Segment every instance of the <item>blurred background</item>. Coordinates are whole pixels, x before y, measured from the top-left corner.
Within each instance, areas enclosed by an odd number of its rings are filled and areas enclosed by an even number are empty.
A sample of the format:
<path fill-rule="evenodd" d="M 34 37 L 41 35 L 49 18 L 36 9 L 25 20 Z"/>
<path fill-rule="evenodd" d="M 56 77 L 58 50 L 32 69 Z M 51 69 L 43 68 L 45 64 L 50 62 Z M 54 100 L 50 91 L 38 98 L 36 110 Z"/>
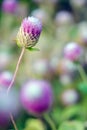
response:
<path fill-rule="evenodd" d="M 52 86 L 53 91 L 54 95 L 54 102 L 49 114 L 51 118 L 55 124 L 57 130 L 87 130 L 87 50 L 87 1 L 85 0 L 16 0 L 0 0 L 0 89 L 6 89 L 11 81 L 12 77 L 14 73 L 18 58 L 20 54 L 21 50 L 15 42 L 17 33 L 22 21 L 25 17 L 32 16 L 36 17 L 40 19 L 43 25 L 43 29 L 39 40 L 36 46 L 40 51 L 30 52 L 26 50 L 19 68 L 15 82 L 13 88 L 13 93 L 12 93 L 7 100 L 5 97 L 5 95 L 1 94 L 0 105 L 1 108 L 0 113 L 0 130 L 15 130 L 11 122 L 6 115 L 7 110 L 2 111 L 3 106 L 10 110 L 15 103 L 15 105 L 14 113 L 14 117 L 18 130 L 51 130 L 50 126 L 42 116 L 38 118 L 33 116 L 25 111 L 20 102 L 20 90 L 23 85 L 28 81 L 32 79 L 37 79 L 41 80 L 43 79 L 49 81 Z M 73 61 L 72 59 L 66 57 L 64 52 L 65 46 L 71 43 L 74 43 L 80 46 L 82 50 L 82 52 L 77 60 Z M 9 98 L 14 100 L 10 101 L 10 107 L 7 102 L 5 101 L 10 99 Z M 73 51 L 73 55 L 75 54 Z"/>

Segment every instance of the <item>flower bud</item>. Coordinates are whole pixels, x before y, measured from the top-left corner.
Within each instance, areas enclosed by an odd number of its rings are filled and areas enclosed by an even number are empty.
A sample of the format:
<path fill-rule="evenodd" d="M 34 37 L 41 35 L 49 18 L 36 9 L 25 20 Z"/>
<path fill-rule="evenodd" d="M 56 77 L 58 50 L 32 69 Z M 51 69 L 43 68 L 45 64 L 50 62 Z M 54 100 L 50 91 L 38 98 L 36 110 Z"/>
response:
<path fill-rule="evenodd" d="M 35 115 L 39 115 L 44 113 L 49 110 L 52 105 L 53 101 L 53 95 L 50 83 L 46 82 L 48 81 L 38 80 L 33 80 L 31 81 L 30 81 L 26 84 L 24 85 L 21 91 L 21 102 L 23 106 L 25 109 L 26 110 L 32 114 Z"/>
<path fill-rule="evenodd" d="M 22 23 L 17 35 L 17 40 L 16 38 L 18 46 L 27 48 L 32 47 L 37 43 L 41 33 L 42 29 L 42 25 L 40 21 L 38 21 L 40 20 L 34 17 L 27 17 L 29 18 L 25 18 Z"/>

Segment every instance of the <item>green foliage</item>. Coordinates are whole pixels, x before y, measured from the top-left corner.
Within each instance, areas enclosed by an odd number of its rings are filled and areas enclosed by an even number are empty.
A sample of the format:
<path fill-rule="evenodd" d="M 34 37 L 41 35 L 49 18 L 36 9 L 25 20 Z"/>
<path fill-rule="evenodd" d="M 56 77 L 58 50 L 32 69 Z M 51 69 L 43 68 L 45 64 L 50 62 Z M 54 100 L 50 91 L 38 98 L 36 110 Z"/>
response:
<path fill-rule="evenodd" d="M 60 126 L 58 130 L 85 130 L 84 127 L 83 123 L 79 121 L 66 121 L 68 122 L 63 122 Z"/>
<path fill-rule="evenodd" d="M 61 121 L 67 120 L 72 118 L 78 115 L 79 115 L 80 106 L 79 105 L 76 105 L 68 107 L 62 111 L 61 117 Z"/>
<path fill-rule="evenodd" d="M 44 125 L 41 121 L 42 120 L 36 119 L 28 119 L 26 122 L 25 129 L 23 130 L 46 130 L 45 126 Z"/>
<path fill-rule="evenodd" d="M 87 83 L 82 82 L 78 84 L 78 88 L 82 93 L 87 94 Z"/>

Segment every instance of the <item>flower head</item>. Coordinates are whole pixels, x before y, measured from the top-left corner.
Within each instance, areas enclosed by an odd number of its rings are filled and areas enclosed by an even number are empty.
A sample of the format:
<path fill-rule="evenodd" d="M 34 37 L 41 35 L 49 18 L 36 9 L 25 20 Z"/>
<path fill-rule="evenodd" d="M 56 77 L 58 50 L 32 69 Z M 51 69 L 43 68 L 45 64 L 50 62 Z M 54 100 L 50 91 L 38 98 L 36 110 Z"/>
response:
<path fill-rule="evenodd" d="M 42 29 L 42 25 L 40 21 L 38 21 L 40 20 L 34 17 L 27 17 L 29 18 L 25 18 L 22 23 L 17 35 L 17 44 L 21 47 L 26 47 L 24 48 L 32 47 L 37 43 L 41 33 Z"/>
<path fill-rule="evenodd" d="M 53 96 L 51 87 L 50 83 L 46 82 L 48 81 L 37 80 L 33 80 L 31 81 L 30 81 L 23 86 L 21 93 L 21 101 L 24 108 L 29 112 L 33 114 L 38 115 L 42 114 L 50 109 L 51 106 L 53 101 Z"/>

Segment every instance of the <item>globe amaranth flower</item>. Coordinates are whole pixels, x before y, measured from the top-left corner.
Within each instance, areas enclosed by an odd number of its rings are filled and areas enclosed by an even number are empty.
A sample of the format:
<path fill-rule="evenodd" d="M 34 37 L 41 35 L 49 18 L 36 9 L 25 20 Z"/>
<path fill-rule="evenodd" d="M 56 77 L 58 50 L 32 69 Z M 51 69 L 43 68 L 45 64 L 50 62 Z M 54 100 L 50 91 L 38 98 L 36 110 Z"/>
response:
<path fill-rule="evenodd" d="M 74 42 L 70 42 L 72 43 L 68 43 L 64 49 L 64 57 L 72 61 L 78 61 L 82 55 L 83 51 L 83 48 L 82 50 L 81 46 Z"/>
<path fill-rule="evenodd" d="M 13 13 L 11 14 L 15 13 L 17 6 L 17 1 L 15 0 L 4 0 L 2 4 L 2 8 L 3 12 L 9 13 Z"/>
<path fill-rule="evenodd" d="M 39 115 L 44 113 L 49 110 L 52 105 L 53 101 L 53 95 L 51 86 L 49 82 L 42 80 L 32 80 L 28 82 L 22 87 L 21 94 L 21 101 L 22 105 L 25 109 L 26 110 L 32 114 L 35 115 Z"/>
<path fill-rule="evenodd" d="M 37 43 L 41 33 L 42 29 L 42 23 L 39 21 L 40 20 L 34 17 L 27 17 L 29 18 L 25 18 L 22 23 L 17 35 L 17 40 L 16 38 L 18 46 L 27 48 L 32 47 Z"/>

